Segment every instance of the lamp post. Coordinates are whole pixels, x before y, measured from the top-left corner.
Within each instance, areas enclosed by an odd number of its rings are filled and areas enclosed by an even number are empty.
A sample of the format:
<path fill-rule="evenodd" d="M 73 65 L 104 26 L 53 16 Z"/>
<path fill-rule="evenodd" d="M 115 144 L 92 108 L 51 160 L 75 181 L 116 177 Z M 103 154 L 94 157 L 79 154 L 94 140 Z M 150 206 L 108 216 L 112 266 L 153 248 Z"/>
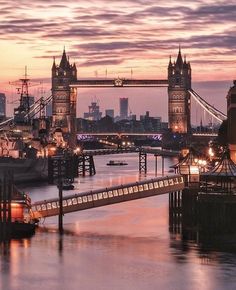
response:
<path fill-rule="evenodd" d="M 179 173 L 184 176 L 185 184 L 189 186 L 189 185 L 193 186 L 195 184 L 199 183 L 199 174 L 200 174 L 199 170 L 199 166 L 198 165 L 194 165 L 182 164 L 179 167 Z"/>

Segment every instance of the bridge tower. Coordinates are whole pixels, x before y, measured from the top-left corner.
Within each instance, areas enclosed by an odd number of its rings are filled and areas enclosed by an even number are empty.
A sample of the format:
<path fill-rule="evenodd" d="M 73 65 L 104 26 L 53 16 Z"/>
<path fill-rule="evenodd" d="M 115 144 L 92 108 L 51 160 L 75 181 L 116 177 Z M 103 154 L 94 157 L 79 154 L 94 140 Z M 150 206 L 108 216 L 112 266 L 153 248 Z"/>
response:
<path fill-rule="evenodd" d="M 236 163 L 236 133 L 235 135 L 236 129 L 236 80 L 234 80 L 234 84 L 230 89 L 227 95 L 227 110 L 228 126 L 227 130 L 229 147 L 230 151 L 230 155 L 232 160 Z"/>
<path fill-rule="evenodd" d="M 191 87 L 191 69 L 190 62 L 187 62 L 185 56 L 183 61 L 180 47 L 179 50 L 176 62 L 172 62 L 170 57 L 168 68 L 168 104 L 169 128 L 173 131 L 171 132 L 176 132 L 186 134 L 190 133 L 191 128 L 190 117 L 190 94 L 188 91 Z"/>
<path fill-rule="evenodd" d="M 77 80 L 77 69 L 75 63 L 71 65 L 64 49 L 61 60 L 59 65 L 56 65 L 55 58 L 52 67 L 52 129 L 60 128 L 64 134 L 75 134 L 76 107 L 76 101 L 77 93 L 76 88 L 70 88 L 71 83 Z"/>

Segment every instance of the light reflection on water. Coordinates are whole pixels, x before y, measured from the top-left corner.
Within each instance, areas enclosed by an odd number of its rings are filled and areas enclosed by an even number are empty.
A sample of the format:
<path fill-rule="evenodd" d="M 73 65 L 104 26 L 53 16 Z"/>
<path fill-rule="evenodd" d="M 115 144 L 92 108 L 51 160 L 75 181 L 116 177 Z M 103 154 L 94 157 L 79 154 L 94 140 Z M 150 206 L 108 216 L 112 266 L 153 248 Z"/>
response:
<path fill-rule="evenodd" d="M 236 278 L 236 256 L 232 253 L 214 248 L 202 248 L 193 241 L 183 241 L 179 234 L 169 234 L 168 209 L 168 196 L 158 196 L 79 212 L 66 215 L 64 219 L 65 234 L 61 238 L 57 232 L 57 218 L 46 219 L 31 239 L 13 240 L 8 244 L 0 245 L 0 289 L 14 290 L 35 289 L 76 289 L 102 289 L 194 289 L 235 289 Z M 138 166 L 137 159 L 132 155 L 115 157 L 101 156 L 96 158 L 97 175 L 93 177 L 80 178 L 76 185 L 75 193 L 106 186 L 138 180 L 139 176 L 136 172 Z M 32 200 L 41 200 L 57 196 L 56 187 L 46 185 L 42 187 L 35 185 L 24 189 L 31 192 Z M 128 161 L 129 166 L 109 168 L 105 164 L 109 159 L 120 159 Z M 153 172 L 148 176 L 153 176 L 154 164 L 149 163 L 149 168 Z M 166 170 L 170 163 L 175 161 L 166 160 Z M 72 192 L 64 192 L 65 195 Z"/>

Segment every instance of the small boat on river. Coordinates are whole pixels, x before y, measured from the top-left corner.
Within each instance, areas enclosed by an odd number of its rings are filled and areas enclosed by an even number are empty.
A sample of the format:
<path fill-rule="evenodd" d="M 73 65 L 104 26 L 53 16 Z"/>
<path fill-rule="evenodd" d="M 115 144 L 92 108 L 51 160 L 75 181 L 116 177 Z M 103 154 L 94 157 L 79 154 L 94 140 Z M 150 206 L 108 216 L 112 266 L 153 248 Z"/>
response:
<path fill-rule="evenodd" d="M 111 160 L 105 165 L 110 166 L 119 166 L 128 165 L 128 163 L 124 161 L 115 160 Z"/>
<path fill-rule="evenodd" d="M 63 181 L 62 188 L 64 190 L 73 190 L 74 189 L 74 185 L 71 183 L 64 183 Z"/>

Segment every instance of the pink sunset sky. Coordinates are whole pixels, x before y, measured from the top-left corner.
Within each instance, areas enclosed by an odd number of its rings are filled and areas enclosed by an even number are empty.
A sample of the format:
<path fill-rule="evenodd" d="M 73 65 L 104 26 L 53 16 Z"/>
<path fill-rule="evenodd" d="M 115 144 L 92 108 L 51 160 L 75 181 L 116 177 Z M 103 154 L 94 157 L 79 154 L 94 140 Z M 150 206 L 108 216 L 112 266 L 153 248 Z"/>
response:
<path fill-rule="evenodd" d="M 167 79 L 167 67 L 170 54 L 174 60 L 180 43 L 182 49 L 182 54 L 187 56 L 187 60 L 191 61 L 193 87 L 200 95 L 220 109 L 225 112 L 226 108 L 225 97 L 232 81 L 236 76 L 236 63 L 235 59 L 236 43 L 236 6 L 235 1 L 188 0 L 170 1 L 157 0 L 116 1 L 94 0 L 90 1 L 36 0 L 4 1 L 0 0 L 0 44 L 1 50 L 0 91 L 7 93 L 8 103 L 8 112 L 12 111 L 10 102 L 16 99 L 15 89 L 7 83 L 21 78 L 26 64 L 30 78 L 36 81 L 43 80 L 46 95 L 50 95 L 50 81 L 52 61 L 54 55 L 58 64 L 64 45 L 71 62 L 76 62 L 78 70 L 78 78 L 98 78 L 107 76 L 111 78 L 120 77 L 130 78 L 132 69 L 134 78 Z M 138 115 L 149 110 L 152 116 L 161 116 L 167 121 L 167 89 L 83 89 L 78 92 L 78 116 L 82 116 L 91 100 L 98 98 L 101 110 L 114 107 L 117 115 L 119 107 L 119 97 L 129 97 L 130 110 Z M 40 87 L 31 87 L 32 94 L 39 95 Z M 198 114 L 196 107 L 193 117 Z"/>

